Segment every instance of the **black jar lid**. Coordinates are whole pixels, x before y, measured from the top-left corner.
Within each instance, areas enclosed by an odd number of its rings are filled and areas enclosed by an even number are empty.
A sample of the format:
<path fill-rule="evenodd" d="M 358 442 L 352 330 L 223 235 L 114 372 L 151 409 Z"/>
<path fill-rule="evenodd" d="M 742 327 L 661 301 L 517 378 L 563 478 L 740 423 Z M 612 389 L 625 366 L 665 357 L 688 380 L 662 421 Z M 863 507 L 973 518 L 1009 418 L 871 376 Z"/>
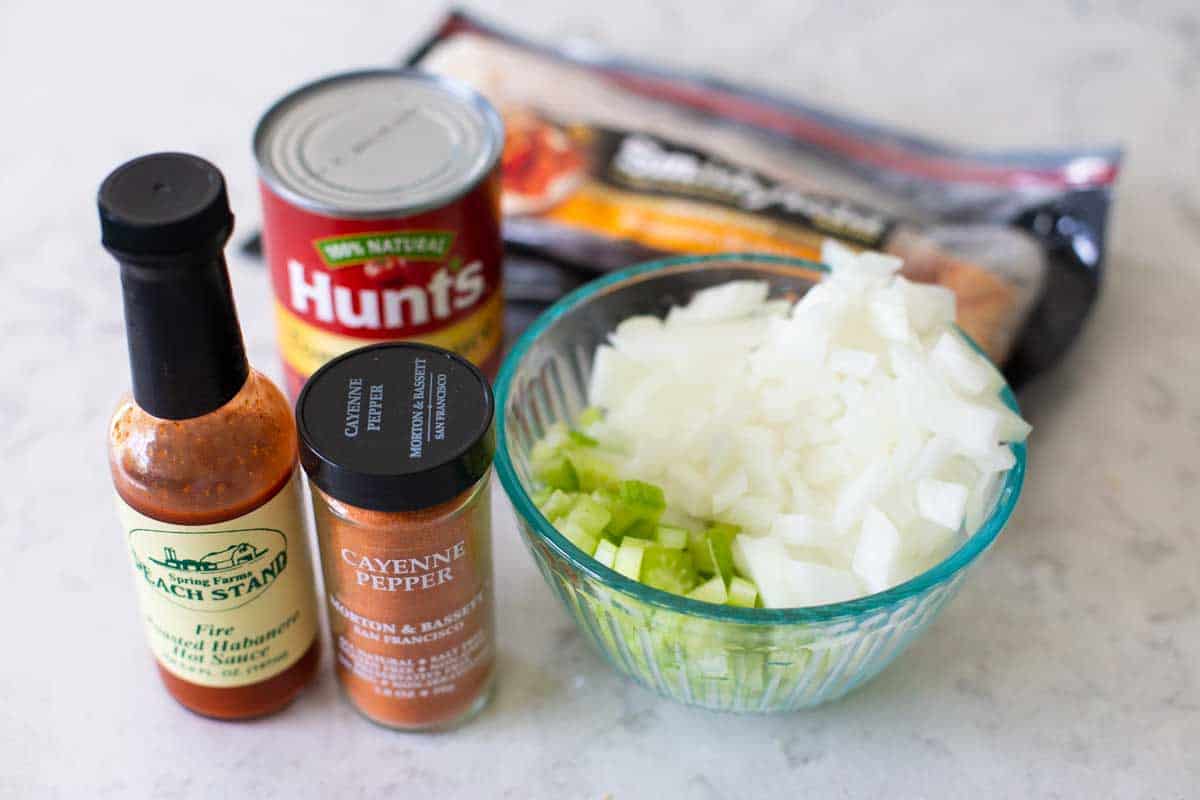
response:
<path fill-rule="evenodd" d="M 453 352 L 423 344 L 396 341 L 355 349 L 330 361 L 310 377 L 298 398 L 296 411 L 301 462 L 311 481 L 329 495 L 353 506 L 382 511 L 415 511 L 449 501 L 477 483 L 489 470 L 495 449 L 493 428 L 494 400 L 487 380 L 474 365 Z"/>

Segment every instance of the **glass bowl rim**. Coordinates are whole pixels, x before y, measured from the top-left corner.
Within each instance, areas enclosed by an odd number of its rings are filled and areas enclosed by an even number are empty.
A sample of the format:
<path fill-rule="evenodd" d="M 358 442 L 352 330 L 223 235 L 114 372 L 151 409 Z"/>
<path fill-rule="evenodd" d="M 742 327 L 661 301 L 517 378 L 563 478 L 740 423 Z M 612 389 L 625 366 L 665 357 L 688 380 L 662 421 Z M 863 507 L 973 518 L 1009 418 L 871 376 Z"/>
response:
<path fill-rule="evenodd" d="M 1027 453 L 1025 443 L 1009 444 L 1016 461 L 1004 476 L 994 508 L 978 529 L 947 557 L 921 573 L 887 590 L 843 602 L 794 608 L 747 608 L 712 604 L 676 595 L 636 582 L 600 564 L 570 543 L 537 509 L 515 470 L 507 445 L 506 412 L 512 381 L 525 355 L 543 331 L 600 292 L 631 279 L 674 267 L 727 262 L 756 262 L 806 271 L 827 273 L 829 268 L 818 262 L 787 256 L 747 252 L 668 257 L 634 265 L 591 280 L 558 300 L 531 324 L 506 356 L 495 383 L 497 418 L 496 472 L 515 510 L 548 546 L 575 569 L 606 586 L 650 606 L 690 616 L 723 622 L 753 625 L 811 624 L 862 616 L 897 605 L 951 579 L 967 567 L 996 539 L 1016 507 L 1024 480 Z M 1013 411 L 1020 411 L 1010 387 L 1005 382 L 1000 396 Z M 960 333 L 981 354 L 979 346 L 960 329 Z"/>

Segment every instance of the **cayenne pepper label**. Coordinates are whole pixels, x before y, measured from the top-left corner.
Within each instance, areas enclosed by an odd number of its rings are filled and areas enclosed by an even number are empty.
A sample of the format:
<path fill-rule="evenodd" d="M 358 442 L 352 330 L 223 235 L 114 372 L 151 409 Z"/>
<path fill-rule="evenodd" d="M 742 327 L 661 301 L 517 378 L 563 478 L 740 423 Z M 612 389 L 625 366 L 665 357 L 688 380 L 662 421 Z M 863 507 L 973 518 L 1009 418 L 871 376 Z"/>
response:
<path fill-rule="evenodd" d="M 380 546 L 378 533 L 331 520 L 323 526 L 322 553 L 328 587 L 328 603 L 338 670 L 351 695 L 369 716 L 387 724 L 418 724 L 455 717 L 477 695 L 490 676 L 493 659 L 490 548 L 486 533 L 487 520 L 477 518 L 489 507 L 485 500 L 468 514 L 476 518 L 446 527 L 397 522 L 394 518 L 414 515 L 392 513 L 390 542 L 400 546 Z"/>

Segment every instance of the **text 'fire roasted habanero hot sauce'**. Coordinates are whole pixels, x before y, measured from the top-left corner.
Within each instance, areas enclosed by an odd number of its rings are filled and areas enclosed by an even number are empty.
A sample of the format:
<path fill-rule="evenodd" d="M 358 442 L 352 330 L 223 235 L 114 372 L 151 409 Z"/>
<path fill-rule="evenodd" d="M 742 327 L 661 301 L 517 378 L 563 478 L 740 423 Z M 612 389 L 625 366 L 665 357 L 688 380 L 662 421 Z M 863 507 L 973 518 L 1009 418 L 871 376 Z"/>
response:
<path fill-rule="evenodd" d="M 392 342 L 358 349 L 329 362 L 309 379 L 296 403 L 302 462 L 311 486 L 339 681 L 353 705 L 369 719 L 389 727 L 412 730 L 449 727 L 468 719 L 486 704 L 492 682 L 495 653 L 489 486 L 494 445 L 492 393 L 482 373 L 461 356 L 433 346 Z"/>
<path fill-rule="evenodd" d="M 118 168 L 102 184 L 98 198 L 104 246 L 119 260 L 133 389 L 112 417 L 108 435 L 109 461 L 147 638 L 168 692 L 185 707 L 208 716 L 231 720 L 262 715 L 284 708 L 313 677 L 318 661 L 318 617 L 297 462 L 297 439 L 288 402 L 278 388 L 247 364 L 223 252 L 233 224 L 222 174 L 209 162 L 182 153 L 162 153 L 139 158 Z"/>

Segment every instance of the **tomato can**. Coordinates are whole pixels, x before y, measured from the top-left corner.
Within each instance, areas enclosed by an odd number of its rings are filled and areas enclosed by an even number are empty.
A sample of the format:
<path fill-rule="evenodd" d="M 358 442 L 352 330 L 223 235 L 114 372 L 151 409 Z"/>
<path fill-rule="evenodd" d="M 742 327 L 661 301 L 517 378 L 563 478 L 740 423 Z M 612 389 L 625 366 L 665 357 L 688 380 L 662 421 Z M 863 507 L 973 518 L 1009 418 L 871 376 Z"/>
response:
<path fill-rule="evenodd" d="M 503 123 L 493 107 L 466 84 L 414 70 L 367 70 L 335 75 L 298 88 L 271 107 L 259 122 L 253 139 L 263 208 L 264 247 L 273 287 L 278 340 L 288 391 L 294 400 L 305 380 L 327 361 L 352 349 L 378 341 L 414 340 L 456 351 L 492 376 L 498 367 L 503 335 L 502 257 L 499 164 L 504 141 Z"/>

